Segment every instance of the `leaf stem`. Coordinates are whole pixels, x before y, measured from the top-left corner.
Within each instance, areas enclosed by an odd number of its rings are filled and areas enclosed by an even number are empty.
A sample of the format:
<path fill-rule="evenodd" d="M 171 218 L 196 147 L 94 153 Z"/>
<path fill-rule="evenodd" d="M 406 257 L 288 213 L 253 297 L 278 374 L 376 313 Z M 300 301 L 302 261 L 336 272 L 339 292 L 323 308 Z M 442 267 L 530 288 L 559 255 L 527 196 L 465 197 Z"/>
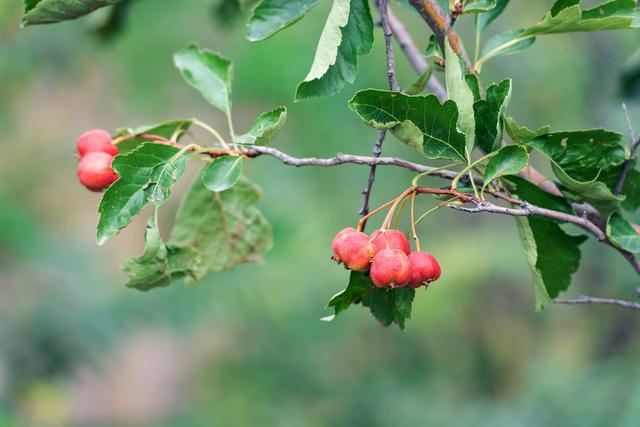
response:
<path fill-rule="evenodd" d="M 410 219 L 411 222 L 412 234 L 415 244 L 416 248 L 416 252 L 421 250 L 420 241 L 417 234 L 415 224 L 416 226 L 415 217 L 415 198 L 416 194 L 414 191 L 411 195 Z"/>
<path fill-rule="evenodd" d="M 471 169 L 483 161 L 488 159 L 492 157 L 497 153 L 493 152 L 488 154 L 469 164 L 455 176 L 451 183 L 451 189 L 456 189 L 459 181 L 465 173 L 470 172 Z M 474 188 L 475 192 L 477 192 L 477 189 L 475 189 L 475 184 L 473 180 L 471 180 L 472 185 Z M 470 176 L 471 178 L 471 173 Z"/>
<path fill-rule="evenodd" d="M 411 182 L 412 186 L 417 187 L 420 179 L 426 176 L 428 176 L 441 171 L 446 170 L 450 168 L 459 164 L 461 162 L 454 162 L 449 164 L 448 164 L 438 168 L 425 172 L 423 172 L 415 176 Z"/>
<path fill-rule="evenodd" d="M 222 147 L 228 150 L 230 149 L 222 137 L 214 128 L 203 122 L 198 119 L 194 118 L 193 120 L 193 124 L 197 125 L 211 134 L 216 138 Z"/>

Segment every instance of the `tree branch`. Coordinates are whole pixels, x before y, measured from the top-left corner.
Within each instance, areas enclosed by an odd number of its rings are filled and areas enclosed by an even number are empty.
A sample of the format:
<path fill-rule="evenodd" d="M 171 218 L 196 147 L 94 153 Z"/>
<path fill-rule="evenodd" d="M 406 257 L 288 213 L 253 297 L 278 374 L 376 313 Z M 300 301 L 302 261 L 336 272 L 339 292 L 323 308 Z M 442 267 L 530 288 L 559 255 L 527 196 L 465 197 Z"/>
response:
<path fill-rule="evenodd" d="M 616 299 L 602 298 L 592 297 L 583 295 L 579 295 L 574 299 L 557 299 L 552 301 L 556 304 L 570 305 L 589 304 L 597 304 L 614 305 L 633 310 L 640 310 L 640 303 L 623 300 Z"/>
<path fill-rule="evenodd" d="M 449 17 L 440 5 L 437 0 L 409 0 L 410 4 L 416 9 L 431 29 L 434 34 L 442 52 L 445 52 L 444 45 L 445 38 L 448 41 L 452 49 L 465 60 L 468 68 L 471 69 L 469 58 L 463 48 L 457 33 L 453 30 Z"/>

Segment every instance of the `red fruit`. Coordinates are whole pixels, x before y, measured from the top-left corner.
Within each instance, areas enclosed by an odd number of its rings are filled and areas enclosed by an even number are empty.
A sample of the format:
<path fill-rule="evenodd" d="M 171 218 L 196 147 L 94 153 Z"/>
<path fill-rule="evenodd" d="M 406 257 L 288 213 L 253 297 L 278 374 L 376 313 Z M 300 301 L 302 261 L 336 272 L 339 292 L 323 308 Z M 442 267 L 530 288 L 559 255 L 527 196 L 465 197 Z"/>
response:
<path fill-rule="evenodd" d="M 417 251 L 410 254 L 409 258 L 411 265 L 411 277 L 408 285 L 413 288 L 417 288 L 424 284 L 425 285 L 438 279 L 441 274 L 441 269 L 437 261 L 433 255 L 423 252 Z"/>
<path fill-rule="evenodd" d="M 77 151 L 78 155 L 81 159 L 90 152 L 103 152 L 114 156 L 118 154 L 118 149 L 112 142 L 111 135 L 105 130 L 97 129 L 93 129 L 82 134 L 77 141 Z"/>
<path fill-rule="evenodd" d="M 370 275 L 375 286 L 380 288 L 389 287 L 402 287 L 407 285 L 411 276 L 411 264 L 407 255 L 402 251 L 398 249 L 383 249 L 376 254 L 372 261 Z"/>
<path fill-rule="evenodd" d="M 356 232 L 347 233 L 339 247 L 338 251 L 342 262 L 350 269 L 356 271 L 366 271 L 369 267 L 371 260 L 375 254 L 375 250 L 374 246 L 369 240 L 369 236 L 362 232 L 354 231 Z"/>
<path fill-rule="evenodd" d="M 387 230 L 382 232 L 377 235 L 373 242 L 377 252 L 383 249 L 397 249 L 403 251 L 407 256 L 411 251 L 409 241 L 404 233 L 398 230 Z"/>
<path fill-rule="evenodd" d="M 334 259 L 339 262 L 341 261 L 340 250 L 340 246 L 343 242 L 348 234 L 356 232 L 356 229 L 352 227 L 349 227 L 344 229 L 337 233 L 333 240 L 332 245 L 332 250 L 334 255 Z"/>
<path fill-rule="evenodd" d="M 91 152 L 84 156 L 79 163 L 77 174 L 79 181 L 88 189 L 95 192 L 100 192 L 117 180 L 119 176 L 111 167 L 113 156 L 103 152 Z"/>

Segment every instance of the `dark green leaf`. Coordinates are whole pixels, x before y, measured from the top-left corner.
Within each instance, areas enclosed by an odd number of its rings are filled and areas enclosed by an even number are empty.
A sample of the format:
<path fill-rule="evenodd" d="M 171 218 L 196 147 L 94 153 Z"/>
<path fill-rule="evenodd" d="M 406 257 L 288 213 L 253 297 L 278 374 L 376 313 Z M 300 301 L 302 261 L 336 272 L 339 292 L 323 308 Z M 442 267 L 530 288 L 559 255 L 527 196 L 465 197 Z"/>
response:
<path fill-rule="evenodd" d="M 511 95 L 511 79 L 505 79 L 499 85 L 493 84 L 486 90 L 486 99 L 476 101 L 473 106 L 475 117 L 475 129 L 476 143 L 481 149 L 487 153 L 493 152 L 500 146 L 502 139 L 504 123 L 503 115 Z"/>
<path fill-rule="evenodd" d="M 512 185 L 510 191 L 521 199 L 537 206 L 573 215 L 575 215 L 575 212 L 572 206 L 567 202 L 565 198 L 548 193 L 529 181 L 517 176 L 509 176 L 505 178 Z"/>
<path fill-rule="evenodd" d="M 231 113 L 231 95 L 232 65 L 231 61 L 218 54 L 208 50 L 202 49 L 197 45 L 192 43 L 179 50 L 174 56 L 174 64 L 180 71 L 186 82 L 200 92 L 207 102 L 224 112 L 229 117 Z"/>
<path fill-rule="evenodd" d="M 140 213 L 143 207 L 149 203 L 159 205 L 168 199 L 170 188 L 184 171 L 184 164 L 187 153 L 182 153 L 177 149 L 169 145 L 150 143 L 146 143 L 126 154 L 116 156 L 111 165 L 121 177 L 111 185 L 104 194 L 99 207 L 100 218 L 97 228 L 97 241 L 100 246 L 129 224 L 133 217 Z"/>
<path fill-rule="evenodd" d="M 299 20 L 312 8 L 321 0 L 298 0 L 294 1 L 288 0 L 262 0 L 253 11 L 249 21 L 247 36 L 248 40 L 253 41 L 263 40 L 275 34 L 281 30 L 293 24 Z"/>
<path fill-rule="evenodd" d="M 329 318 L 325 320 L 332 320 L 334 317 L 348 309 L 353 304 L 357 304 L 361 302 L 363 297 L 370 289 L 373 285 L 369 276 L 361 272 L 351 271 L 348 286 L 343 290 L 333 296 L 327 304 L 327 308 L 334 308 L 334 315 Z"/>
<path fill-rule="evenodd" d="M 514 119 L 510 117 L 506 117 L 504 120 L 505 127 L 507 132 L 514 142 L 519 143 L 525 143 L 531 140 L 550 132 L 550 126 L 544 126 L 534 131 L 530 130 L 525 126 L 520 126 L 516 123 Z"/>
<path fill-rule="evenodd" d="M 216 159 L 206 167 L 203 169 L 201 177 L 204 184 L 210 191 L 219 192 L 227 190 L 235 185 L 241 177 L 242 171 L 242 157 L 238 156 L 224 156 Z"/>
<path fill-rule="evenodd" d="M 393 129 L 399 126 L 411 129 L 418 129 L 422 134 L 422 152 L 429 158 L 446 158 L 466 162 L 465 151 L 465 138 L 456 128 L 458 113 L 455 103 L 450 100 L 441 105 L 436 95 L 418 96 L 409 96 L 404 94 L 372 89 L 368 89 L 356 93 L 349 103 L 350 107 L 363 120 L 372 127 L 379 129 Z"/>
<path fill-rule="evenodd" d="M 145 247 L 143 256 L 127 259 L 121 269 L 130 276 L 126 286 L 145 291 L 155 288 L 168 286 L 173 282 L 184 277 L 195 279 L 193 269 L 200 261 L 198 252 L 192 248 L 181 248 L 173 246 L 168 246 L 162 241 L 154 216 L 152 216 L 147 227 L 145 238 Z"/>
<path fill-rule="evenodd" d="M 622 207 L 629 212 L 635 212 L 640 206 L 640 172 L 633 166 L 627 173 L 622 190 L 620 195 L 624 197 L 622 203 Z M 623 164 L 603 171 L 599 174 L 599 180 L 605 183 L 612 192 L 614 190 L 622 172 Z"/>
<path fill-rule="evenodd" d="M 129 136 L 133 136 L 118 143 L 119 152 L 123 154 L 128 152 L 145 142 L 154 142 L 155 140 L 143 135 L 155 135 L 170 140 L 179 141 L 182 136 L 188 131 L 193 122 L 191 119 L 185 119 L 183 120 L 175 120 L 149 126 L 143 126 L 135 128 L 126 128 L 118 129 L 116 138 Z"/>
<path fill-rule="evenodd" d="M 353 83 L 356 77 L 358 56 L 369 52 L 373 43 L 373 24 L 367 0 L 334 0 L 333 6 L 320 39 L 312 67 L 305 80 L 298 85 L 296 92 L 296 101 L 316 97 L 326 97 L 334 95 L 342 89 L 346 82 Z"/>
<path fill-rule="evenodd" d="M 606 215 L 619 208 L 621 199 L 613 195 L 610 189 L 599 178 L 601 171 L 620 165 L 628 156 L 628 148 L 621 143 L 622 135 L 602 129 L 583 131 L 574 131 L 550 133 L 536 138 L 526 144 L 542 152 L 551 162 L 553 171 L 567 191 L 593 205 Z"/>
<path fill-rule="evenodd" d="M 398 324 L 401 329 L 404 329 L 406 319 L 410 318 L 413 300 L 415 295 L 415 290 L 410 288 L 400 288 L 389 290 L 375 287 L 367 273 L 351 271 L 350 276 L 349 283 L 346 289 L 332 297 L 327 306 L 334 309 L 335 314 L 324 319 L 325 320 L 331 320 L 340 313 L 344 311 L 352 304 L 356 304 L 360 303 L 364 306 L 369 308 L 372 314 L 380 323 L 386 327 L 394 323 Z"/>
<path fill-rule="evenodd" d="M 606 232 L 609 239 L 614 245 L 621 249 L 634 253 L 640 253 L 640 235 L 624 217 L 618 213 L 613 212 L 607 220 Z"/>
<path fill-rule="evenodd" d="M 201 255 L 201 261 L 193 271 L 198 279 L 209 273 L 232 269 L 239 264 L 262 261 L 261 254 L 272 247 L 272 234 L 270 225 L 255 206 L 261 195 L 259 189 L 246 178 L 241 178 L 235 186 L 221 193 L 211 192 L 197 179 L 183 200 L 179 209 L 171 236 L 170 243 L 179 247 L 188 247 L 196 249 Z"/>
<path fill-rule="evenodd" d="M 521 241 L 534 278 L 536 302 L 536 309 L 540 311 L 554 298 L 558 296 L 560 292 L 566 291 L 571 283 L 571 277 L 578 269 L 581 255 L 579 245 L 586 240 L 587 236 L 571 236 L 566 233 L 555 223 L 549 220 L 537 217 L 517 217 L 516 221 Z"/>
<path fill-rule="evenodd" d="M 465 77 L 465 80 L 467 84 L 473 93 L 474 101 L 478 101 L 482 98 L 481 96 L 480 83 L 477 75 L 475 74 L 471 74 L 467 73 Z"/>
<path fill-rule="evenodd" d="M 466 152 L 471 153 L 475 140 L 475 132 L 474 95 L 466 80 L 466 67 L 464 63 L 451 47 L 447 39 L 445 42 L 445 57 L 446 65 L 445 74 L 447 91 L 450 99 L 454 101 L 458 108 L 459 115 L 457 123 L 457 128 L 465 135 L 466 143 Z"/>
<path fill-rule="evenodd" d="M 530 46 L 537 36 L 570 32 L 577 32 L 634 28 L 640 27 L 640 21 L 638 15 L 636 0 L 613 0 L 599 5 L 589 10 L 582 10 L 579 0 L 557 0 L 549 13 L 538 23 L 525 29 L 496 35 L 489 41 L 484 49 L 476 67 L 480 68 L 488 60 L 494 57 L 516 52 Z"/>
<path fill-rule="evenodd" d="M 640 47 L 624 62 L 620 79 L 620 91 L 622 96 L 632 98 L 630 97 L 640 98 Z"/>
<path fill-rule="evenodd" d="M 123 0 L 23 0 L 25 5 L 25 12 L 22 21 L 23 25 L 31 25 L 53 23 L 74 19 L 90 13 L 99 8 L 115 4 Z"/>
<path fill-rule="evenodd" d="M 529 264 L 533 273 L 536 299 L 536 309 L 541 310 L 553 298 L 570 286 L 572 274 L 578 269 L 580 258 L 579 245 L 588 238 L 584 236 L 570 236 L 562 230 L 554 220 L 538 217 L 518 217 L 516 220 L 521 241 Z M 565 199 L 548 193 L 529 181 L 515 176 L 510 176 L 506 178 L 512 185 L 511 191 L 521 199 L 540 207 L 570 214 L 575 214 L 574 210 Z"/>
<path fill-rule="evenodd" d="M 283 127 L 287 117 L 287 112 L 286 107 L 281 106 L 271 111 L 264 113 L 257 117 L 252 127 L 249 132 L 243 135 L 237 136 L 233 139 L 235 143 L 244 144 L 267 145 L 271 140 L 273 140 L 282 127 Z"/>
<path fill-rule="evenodd" d="M 495 156 L 491 157 L 484 172 L 484 186 L 488 185 L 493 180 L 505 175 L 514 175 L 518 173 L 526 167 L 529 159 L 529 155 L 527 151 L 523 146 L 517 145 L 509 145 L 500 149 Z"/>

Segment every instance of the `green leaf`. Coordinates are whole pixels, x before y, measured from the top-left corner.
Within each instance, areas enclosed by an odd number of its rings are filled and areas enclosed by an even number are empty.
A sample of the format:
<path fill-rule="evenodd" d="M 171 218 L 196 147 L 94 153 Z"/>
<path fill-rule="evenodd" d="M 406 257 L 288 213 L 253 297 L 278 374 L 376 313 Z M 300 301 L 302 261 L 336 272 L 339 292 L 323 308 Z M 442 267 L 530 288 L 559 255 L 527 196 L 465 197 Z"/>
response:
<path fill-rule="evenodd" d="M 74 19 L 90 13 L 97 9 L 118 3 L 123 0 L 23 0 L 25 5 L 24 15 L 22 21 L 22 26 L 53 23 Z"/>
<path fill-rule="evenodd" d="M 441 56 L 437 41 L 434 35 L 430 35 L 424 54 L 424 57 L 428 59 L 429 58 L 436 57 L 441 58 Z"/>
<path fill-rule="evenodd" d="M 524 29 L 496 35 L 486 45 L 476 66 L 479 69 L 485 62 L 492 58 L 521 50 L 532 45 L 536 37 L 544 35 L 561 33 L 636 28 L 640 27 L 636 0 L 613 0 L 599 5 L 589 10 L 582 10 L 579 0 L 557 0 L 551 10 L 543 19 L 533 26 Z"/>
<path fill-rule="evenodd" d="M 509 3 L 509 0 L 497 0 L 496 5 L 494 8 L 483 14 L 479 16 L 479 21 L 478 25 L 480 26 L 480 30 L 482 31 L 486 30 L 495 19 L 501 15 L 506 7 Z"/>
<path fill-rule="evenodd" d="M 142 256 L 127 259 L 121 268 L 130 278 L 125 286 L 144 291 L 159 287 L 165 287 L 182 278 L 187 277 L 195 279 L 193 269 L 200 261 L 199 254 L 194 248 L 181 248 L 174 246 L 167 246 L 161 239 L 154 214 L 150 219 L 145 236 L 145 248 Z"/>
<path fill-rule="evenodd" d="M 619 248 L 634 253 L 640 253 L 640 235 L 624 217 L 618 213 L 613 212 L 608 219 L 606 229 L 606 233 L 610 241 Z"/>
<path fill-rule="evenodd" d="M 264 113 L 257 117 L 252 127 L 248 133 L 235 137 L 233 142 L 240 144 L 246 144 L 265 145 L 275 138 L 279 131 L 283 127 L 287 117 L 287 111 L 286 107 L 282 106 Z"/>
<path fill-rule="evenodd" d="M 201 178 L 204 184 L 210 191 L 219 192 L 227 190 L 235 185 L 241 177 L 242 171 L 242 157 L 238 156 L 224 156 L 216 159 L 202 170 Z"/>
<path fill-rule="evenodd" d="M 442 105 L 435 95 L 419 96 L 411 96 L 400 93 L 371 89 L 367 89 L 356 93 L 349 103 L 350 108 L 365 122 L 376 129 L 393 129 L 401 125 L 406 129 L 418 129 L 422 134 L 422 147 L 424 155 L 429 158 L 446 158 L 466 163 L 465 148 L 465 137 L 456 128 L 458 117 L 458 111 L 454 101 L 449 100 Z M 411 122 L 413 127 L 409 126 L 404 122 Z"/>
<path fill-rule="evenodd" d="M 475 117 L 475 131 L 476 143 L 481 149 L 487 153 L 493 152 L 500 146 L 502 139 L 504 123 L 503 115 L 511 95 L 511 79 L 505 79 L 499 85 L 493 84 L 486 90 L 486 99 L 476 101 L 473 106 Z"/>
<path fill-rule="evenodd" d="M 474 0 L 466 3 L 463 9 L 463 14 L 472 13 L 484 13 L 489 11 L 495 8 L 498 0 Z"/>
<path fill-rule="evenodd" d="M 446 67 L 445 72 L 446 82 L 446 86 L 450 99 L 454 101 L 457 106 L 459 114 L 457 125 L 458 129 L 465 135 L 467 153 L 471 153 L 475 142 L 475 128 L 474 103 L 474 95 L 466 80 L 466 68 L 463 61 L 452 49 L 447 39 L 445 42 L 445 55 Z"/>
<path fill-rule="evenodd" d="M 517 145 L 509 145 L 500 149 L 495 156 L 491 157 L 484 172 L 484 188 L 493 180 L 505 175 L 516 175 L 528 165 L 529 155 L 527 151 L 523 146 Z"/>
<path fill-rule="evenodd" d="M 175 66 L 179 69 L 186 82 L 200 92 L 207 102 L 225 113 L 229 117 L 231 113 L 231 95 L 232 65 L 231 61 L 218 54 L 208 50 L 202 49 L 193 42 L 179 50 L 173 57 Z"/>
<path fill-rule="evenodd" d="M 565 198 L 548 193 L 533 183 L 518 176 L 509 176 L 504 179 L 513 185 L 510 189 L 511 193 L 517 196 L 522 200 L 526 201 L 534 205 L 561 212 L 566 213 L 571 215 L 575 215 L 575 211 Z"/>
<path fill-rule="evenodd" d="M 599 180 L 600 171 L 622 164 L 628 156 L 628 148 L 621 143 L 622 135 L 602 129 L 593 130 L 558 132 L 544 135 L 531 140 L 527 144 L 543 153 L 550 161 L 555 175 L 565 187 L 567 191 L 591 204 L 606 215 L 620 207 L 621 198 L 614 196 L 606 184 Z"/>
<path fill-rule="evenodd" d="M 567 290 L 571 283 L 571 277 L 578 269 L 581 255 L 579 245 L 588 238 L 584 236 L 571 236 L 565 233 L 558 225 L 551 221 L 536 217 L 517 217 L 516 221 L 521 241 L 534 278 L 536 302 L 536 310 L 541 311 L 552 299 L 557 297 L 559 293 Z"/>
<path fill-rule="evenodd" d="M 571 277 L 578 269 L 580 258 L 580 252 L 579 245 L 586 240 L 587 236 L 570 236 L 561 229 L 555 220 L 533 216 L 516 218 L 519 233 L 524 250 L 534 278 L 536 301 L 536 309 L 540 310 L 561 292 L 567 290 L 571 283 Z M 540 207 L 570 214 L 575 214 L 571 205 L 563 198 L 548 193 L 529 181 L 515 176 L 510 176 L 506 178 L 512 185 L 511 191 L 521 199 Z"/>
<path fill-rule="evenodd" d="M 419 75 L 417 79 L 412 82 L 404 91 L 408 95 L 417 95 L 421 94 L 424 90 L 431 76 L 433 68 L 430 64 L 423 73 Z"/>
<path fill-rule="evenodd" d="M 474 102 L 477 101 L 481 100 L 482 96 L 481 97 L 480 83 L 477 75 L 469 73 L 465 75 L 465 80 L 472 92 L 474 97 Z"/>
<path fill-rule="evenodd" d="M 347 82 L 354 83 L 357 72 L 357 57 L 369 52 L 373 43 L 373 24 L 367 0 L 335 0 L 326 23 L 317 48 L 313 64 L 305 80 L 298 85 L 295 98 L 297 102 L 308 98 L 333 96 L 341 90 Z"/>
<path fill-rule="evenodd" d="M 529 129 L 525 126 L 520 126 L 516 123 L 514 119 L 510 117 L 506 117 L 504 120 L 505 127 L 507 132 L 512 139 L 516 143 L 525 143 L 550 132 L 550 127 L 547 125 L 533 131 Z"/>
<path fill-rule="evenodd" d="M 107 189 L 103 196 L 99 208 L 100 217 L 97 228 L 97 243 L 102 246 L 109 238 L 114 236 L 132 220 L 142 209 L 146 205 L 151 203 L 157 206 L 167 200 L 170 194 L 170 188 L 184 171 L 184 164 L 187 153 L 182 153 L 177 149 L 169 145 L 150 143 L 146 143 L 126 154 L 116 156 L 112 164 L 113 169 L 120 175 L 119 179 Z"/>
<path fill-rule="evenodd" d="M 633 164 L 626 176 L 620 195 L 624 197 L 622 203 L 622 207 L 629 212 L 635 212 L 640 206 L 640 173 Z M 598 177 L 600 181 L 604 182 L 612 192 L 615 188 L 617 183 L 622 172 L 623 164 L 615 167 L 602 171 Z"/>
<path fill-rule="evenodd" d="M 261 196 L 260 190 L 246 178 L 241 178 L 235 186 L 221 193 L 211 192 L 203 185 L 201 179 L 195 182 L 183 200 L 177 214 L 176 221 L 171 236 L 170 243 L 179 247 L 188 247 L 196 249 L 201 255 L 201 261 L 194 270 L 195 276 L 199 279 L 209 273 L 232 269 L 236 266 L 245 263 L 262 261 L 261 254 L 272 247 L 272 232 L 269 224 L 255 205 Z"/>
<path fill-rule="evenodd" d="M 189 129 L 193 122 L 193 119 L 184 119 L 180 120 L 175 120 L 153 125 L 134 128 L 122 128 L 117 131 L 116 137 L 129 136 L 134 136 L 118 143 L 119 152 L 122 154 L 126 153 L 146 142 L 154 142 L 153 139 L 145 137 L 144 135 L 155 135 L 167 139 L 173 139 L 177 142 Z"/>
<path fill-rule="evenodd" d="M 288 27 L 304 17 L 320 0 L 262 0 L 254 9 L 249 20 L 247 35 L 247 39 L 251 41 L 259 41 L 270 37 L 280 31 Z"/>
<path fill-rule="evenodd" d="M 326 308 L 334 308 L 334 315 L 326 318 L 323 320 L 332 320 L 339 314 L 347 309 L 350 305 L 360 303 L 364 306 L 369 308 L 373 316 L 385 327 L 395 323 L 399 325 L 400 329 L 404 330 L 406 319 L 410 318 L 413 300 L 415 295 L 415 290 L 410 288 L 383 289 L 374 287 L 368 274 L 359 272 L 352 271 L 350 275 L 349 283 L 346 289 L 332 297 Z"/>
<path fill-rule="evenodd" d="M 351 271 L 348 286 L 343 290 L 334 295 L 328 302 L 326 307 L 330 309 L 334 308 L 334 315 L 329 320 L 333 320 L 334 317 L 347 310 L 352 304 L 356 304 L 361 302 L 364 294 L 368 292 L 373 285 L 369 276 L 364 273 L 353 271 Z"/>

